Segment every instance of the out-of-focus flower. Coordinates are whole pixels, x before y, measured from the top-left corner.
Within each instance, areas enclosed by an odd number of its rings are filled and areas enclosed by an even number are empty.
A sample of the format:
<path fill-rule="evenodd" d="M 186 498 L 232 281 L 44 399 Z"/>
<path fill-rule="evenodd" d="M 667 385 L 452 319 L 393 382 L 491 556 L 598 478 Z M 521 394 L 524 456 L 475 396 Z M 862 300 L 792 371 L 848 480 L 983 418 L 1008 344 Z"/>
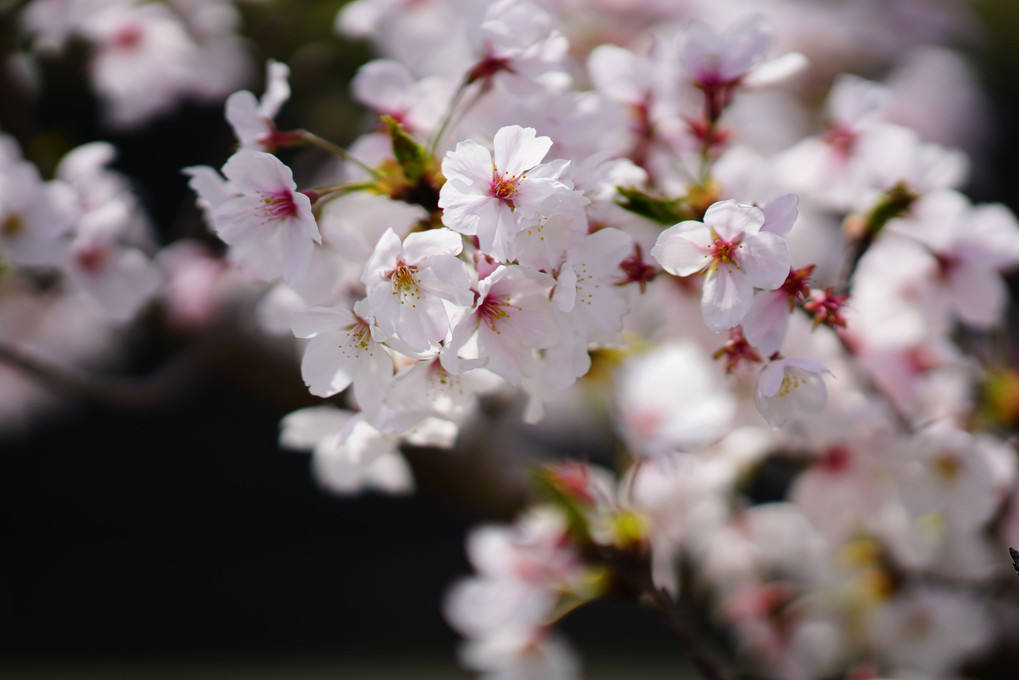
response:
<path fill-rule="evenodd" d="M 753 15 L 733 26 L 726 34 L 719 34 L 712 26 L 700 21 L 694 21 L 688 29 L 681 49 L 680 60 L 689 78 L 698 86 L 707 89 L 741 82 L 747 85 L 764 85 L 785 78 L 806 66 L 806 57 L 797 53 L 791 53 L 769 62 L 763 61 L 771 43 L 771 31 L 762 15 Z"/>
<path fill-rule="evenodd" d="M 225 115 L 239 141 L 242 148 L 270 152 L 274 150 L 273 135 L 275 131 L 274 119 L 282 106 L 290 98 L 290 89 L 288 79 L 290 71 L 287 65 L 270 59 L 266 68 L 266 89 L 261 99 L 257 100 L 251 92 L 246 90 L 233 93 L 226 101 Z"/>
<path fill-rule="evenodd" d="M 793 415 L 820 413 L 827 403 L 827 389 L 821 376 L 826 373 L 831 375 L 830 371 L 818 362 L 803 358 L 785 358 L 772 361 L 761 371 L 754 397 L 758 410 L 772 428 L 782 427 Z"/>
<path fill-rule="evenodd" d="M 687 451 L 705 446 L 722 437 L 731 424 L 736 408 L 735 400 L 724 388 L 724 376 L 709 362 L 708 356 L 689 341 L 670 343 L 644 354 L 637 355 L 625 363 L 618 374 L 617 405 L 619 426 L 635 454 L 647 456 L 657 456 L 676 451 Z"/>

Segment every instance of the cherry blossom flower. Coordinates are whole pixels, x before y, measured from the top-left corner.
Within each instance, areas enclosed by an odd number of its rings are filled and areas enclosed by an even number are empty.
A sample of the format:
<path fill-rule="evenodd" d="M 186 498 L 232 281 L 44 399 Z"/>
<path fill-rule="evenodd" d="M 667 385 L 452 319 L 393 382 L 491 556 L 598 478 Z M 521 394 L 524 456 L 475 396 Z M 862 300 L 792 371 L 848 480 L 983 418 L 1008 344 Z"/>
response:
<path fill-rule="evenodd" d="M 464 667 L 481 672 L 486 680 L 536 679 L 547 680 L 580 680 L 580 664 L 575 653 L 562 639 L 545 629 L 522 633 L 514 632 L 482 640 L 471 640 L 464 644 L 460 651 L 460 659 Z"/>
<path fill-rule="evenodd" d="M 465 263 L 457 258 L 463 246 L 461 235 L 446 229 L 409 234 L 402 242 L 392 230 L 387 230 L 379 240 L 374 252 L 366 263 L 361 278 L 365 286 L 374 321 L 372 331 L 378 341 L 386 341 L 396 335 L 410 352 L 423 353 L 438 347 L 449 331 L 449 315 L 444 305 L 444 300 L 463 308 L 472 307 L 474 300 L 470 273 Z"/>
<path fill-rule="evenodd" d="M 225 243 L 244 249 L 246 258 L 275 256 L 281 259 L 280 267 L 284 278 L 289 284 L 296 284 L 304 276 L 315 244 L 321 243 L 321 236 L 311 212 L 311 204 L 307 196 L 297 191 L 290 169 L 275 157 L 266 153 L 242 149 L 233 155 L 223 167 L 223 173 L 229 181 L 230 189 L 238 193 L 216 206 L 213 215 L 213 226 Z"/>
<path fill-rule="evenodd" d="M 907 459 L 898 471 L 898 485 L 904 502 L 914 516 L 923 516 L 936 511 L 948 525 L 971 530 L 986 523 L 996 511 L 1001 501 L 994 488 L 995 480 L 990 456 L 985 443 L 966 432 L 946 427 L 926 429 L 914 437 L 903 456 Z"/>
<path fill-rule="evenodd" d="M 548 137 L 537 137 L 534 128 L 502 127 L 493 138 L 493 153 L 472 140 L 459 142 L 455 150 L 448 152 L 442 164 L 442 171 L 447 179 L 440 192 L 439 207 L 443 209 L 442 223 L 456 232 L 478 237 L 481 249 L 499 261 L 506 262 L 511 253 L 511 243 L 520 231 L 536 224 L 542 214 L 551 213 L 556 203 L 572 190 L 561 178 L 568 164 L 564 161 L 540 163 L 553 143 Z"/>
<path fill-rule="evenodd" d="M 151 248 L 150 224 L 124 177 L 109 168 L 115 157 L 115 150 L 110 144 L 95 142 L 77 148 L 66 154 L 57 167 L 56 176 L 67 186 L 77 217 L 63 268 L 70 280 L 93 297 L 114 321 L 127 322 L 161 289 L 163 276 L 146 251 Z"/>
<path fill-rule="evenodd" d="M 619 372 L 616 393 L 619 425 L 636 454 L 653 457 L 676 451 L 689 451 L 706 446 L 724 435 L 735 414 L 736 404 L 731 394 L 724 390 L 721 372 L 716 373 L 706 354 L 690 341 L 674 341 L 628 360 Z"/>
<path fill-rule="evenodd" d="M 761 371 L 754 397 L 758 410 L 772 428 L 778 428 L 785 424 L 794 414 L 816 414 L 823 410 L 827 402 L 827 389 L 821 377 L 825 372 L 831 376 L 831 372 L 818 362 L 803 358 L 785 358 L 772 361 Z"/>
<path fill-rule="evenodd" d="M 938 587 L 923 586 L 904 590 L 885 605 L 874 612 L 867 625 L 867 633 L 873 645 L 896 667 L 912 670 L 939 677 L 953 670 L 969 657 L 989 644 L 993 637 L 988 614 L 984 606 L 967 593 Z"/>
<path fill-rule="evenodd" d="M 971 206 L 964 196 L 954 191 L 946 190 L 929 193 L 917 200 L 906 218 L 893 220 L 888 230 L 914 239 L 927 249 L 931 257 L 923 279 L 932 306 L 946 307 L 963 322 L 978 327 L 988 327 L 999 323 L 1009 295 L 999 272 L 1019 264 L 1019 224 L 1012 213 L 1000 205 Z"/>
<path fill-rule="evenodd" d="M 366 411 L 372 412 L 380 405 L 393 374 L 393 362 L 383 346 L 373 339 L 365 301 L 359 301 L 352 309 L 342 306 L 330 308 L 310 308 L 297 315 L 292 324 L 295 337 L 311 339 L 305 348 L 301 368 L 302 376 L 311 393 L 317 396 L 326 397 L 339 393 L 352 384 L 359 406 Z"/>
<path fill-rule="evenodd" d="M 106 103 L 106 114 L 114 124 L 127 127 L 135 126 L 172 108 L 182 94 L 186 92 L 200 53 L 198 46 L 170 8 L 160 4 L 149 3 L 133 7 L 126 3 L 105 3 L 83 19 L 82 32 L 96 44 L 92 57 L 91 72 L 94 87 Z"/>
<path fill-rule="evenodd" d="M 483 366 L 513 384 L 519 385 L 523 379 L 534 374 L 539 365 L 536 351 L 557 343 L 554 307 L 547 297 L 555 281 L 546 274 L 513 265 L 499 267 L 479 282 L 478 295 L 473 309 L 452 330 L 452 336 L 440 354 L 443 367 L 456 375 L 468 369 Z M 475 346 L 473 358 L 460 357 L 460 353 L 473 337 Z"/>
<path fill-rule="evenodd" d="M 379 59 L 364 64 L 351 83 L 351 91 L 357 99 L 380 115 L 390 116 L 412 134 L 430 133 L 439 122 L 451 93 L 451 87 L 444 80 L 434 77 L 418 81 L 404 64 L 395 60 Z"/>
<path fill-rule="evenodd" d="M 288 449 L 313 451 L 312 465 L 319 482 L 332 492 L 347 495 L 370 489 L 375 489 L 393 494 L 409 493 L 413 490 L 414 482 L 410 467 L 396 450 L 391 439 L 384 439 L 357 414 L 327 406 L 302 409 L 289 414 L 281 420 L 280 445 Z"/>
<path fill-rule="evenodd" d="M 528 0 L 497 0 L 488 6 L 478 29 L 468 35 L 475 43 L 476 52 L 482 56 L 468 73 L 468 80 L 496 80 L 515 93 L 525 93 L 536 88 L 561 89 L 571 83 L 562 66 L 569 46 L 565 37 L 552 27 L 552 18 L 544 9 Z"/>
<path fill-rule="evenodd" d="M 880 129 L 887 125 L 882 119 L 890 96 L 885 86 L 851 75 L 845 74 L 838 77 L 832 87 L 826 104 L 827 130 L 822 136 L 803 139 L 778 157 L 775 168 L 782 182 L 794 190 L 833 208 L 849 208 L 862 201 L 862 194 L 866 187 L 873 183 L 874 163 L 871 159 L 880 158 Z"/>
<path fill-rule="evenodd" d="M 137 248 L 121 244 L 118 240 L 118 222 L 121 218 L 117 210 L 96 210 L 79 222 L 77 232 L 71 244 L 65 271 L 74 283 L 94 297 L 114 321 L 126 322 L 135 316 L 141 307 L 155 295 L 162 285 L 162 275 L 149 257 Z"/>
<path fill-rule="evenodd" d="M 466 666 L 485 672 L 489 678 L 532 677 L 569 680 L 577 676 L 577 664 L 574 657 L 562 643 L 548 635 L 547 628 L 555 606 L 564 593 L 584 590 L 585 566 L 566 538 L 567 520 L 557 508 L 539 506 L 528 511 L 510 527 L 486 526 L 473 530 L 467 539 L 467 554 L 478 575 L 454 584 L 444 602 L 444 613 L 451 626 L 469 639 L 461 653 Z"/>
<path fill-rule="evenodd" d="M 711 26 L 700 21 L 694 21 L 688 29 L 681 49 L 680 60 L 690 79 L 701 88 L 710 89 L 739 82 L 749 85 L 764 85 L 780 80 L 802 69 L 806 64 L 806 57 L 797 53 L 791 53 L 769 62 L 763 61 L 771 43 L 771 31 L 762 15 L 753 15 L 733 26 L 726 34 L 719 34 Z"/>
<path fill-rule="evenodd" d="M 36 167 L 23 159 L 15 141 L 0 133 L 0 258 L 8 263 L 21 266 L 55 266 L 61 262 L 66 251 L 65 238 L 72 228 L 73 221 L 77 216 L 73 206 L 73 194 L 60 184 L 43 182 Z"/>
<path fill-rule="evenodd" d="M 288 79 L 290 71 L 287 65 L 270 59 L 266 68 L 266 88 L 261 100 L 256 100 L 254 95 L 246 90 L 233 93 L 226 101 L 225 115 L 240 142 L 241 148 L 270 152 L 274 149 L 273 136 L 276 130 L 273 120 L 282 106 L 290 97 L 290 90 Z"/>
<path fill-rule="evenodd" d="M 765 214 L 758 208 L 729 200 L 711 205 L 705 214 L 703 222 L 684 221 L 662 232 L 651 253 L 666 271 L 678 276 L 686 276 L 706 271 L 701 307 L 704 322 L 713 331 L 717 332 L 738 325 L 753 304 L 753 288 L 774 289 L 781 285 L 789 272 L 789 250 L 782 235 L 763 229 L 766 222 Z"/>

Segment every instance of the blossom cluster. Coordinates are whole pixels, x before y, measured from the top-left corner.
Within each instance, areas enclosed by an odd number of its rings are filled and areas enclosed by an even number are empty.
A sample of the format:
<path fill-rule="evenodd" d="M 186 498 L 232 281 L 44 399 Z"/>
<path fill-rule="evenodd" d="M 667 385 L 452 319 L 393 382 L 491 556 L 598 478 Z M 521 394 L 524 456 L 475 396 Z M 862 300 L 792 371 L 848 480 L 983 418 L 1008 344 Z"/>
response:
<path fill-rule="evenodd" d="M 523 419 L 536 433 L 571 427 L 566 439 L 607 420 L 621 456 L 615 475 L 596 463 L 572 461 L 540 467 L 531 503 L 510 527 L 486 526 L 470 534 L 466 551 L 476 574 L 452 586 L 443 610 L 466 640 L 461 661 L 487 678 L 576 678 L 581 663 L 552 626 L 572 609 L 612 591 L 635 591 L 661 609 L 691 588 L 705 597 L 713 623 L 733 632 L 737 654 L 776 678 L 948 676 L 995 644 L 994 610 L 1016 606 L 979 598 L 977 587 L 1009 577 L 1005 546 L 1019 542 L 1019 482 L 1004 392 L 1013 373 L 990 341 L 1004 331 L 1008 294 L 1004 274 L 1019 263 L 1019 221 L 1001 204 L 975 204 L 963 193 L 975 137 L 960 121 L 980 114 L 930 106 L 921 93 L 971 87 L 955 53 L 919 46 L 952 26 L 910 2 L 900 7 L 909 29 L 806 2 L 766 3 L 771 16 L 743 14 L 738 2 L 598 2 L 599 20 L 589 20 L 586 3 L 527 0 L 354 0 L 336 18 L 340 33 L 371 39 L 382 56 L 361 67 L 351 92 L 372 114 L 370 128 L 344 150 L 306 130 L 280 130 L 275 119 L 290 97 L 289 66 L 270 60 L 263 95 L 234 91 L 224 105 L 238 148 L 222 166 L 183 169 L 236 279 L 197 255 L 146 255 L 144 220 L 102 143 L 75 149 L 46 183 L 9 140 L 0 137 L 0 257 L 16 269 L 53 269 L 123 322 L 159 293 L 176 314 L 199 320 L 228 285 L 260 290 L 259 317 L 267 332 L 283 329 L 297 339 L 301 377 L 322 405 L 293 412 L 281 421 L 281 446 L 311 452 L 315 477 L 336 493 L 410 493 L 416 484 L 404 447 L 453 448 L 487 399 L 520 398 Z M 144 64 L 172 53 L 160 3 L 114 2 L 103 7 L 152 32 L 153 56 L 128 48 L 115 20 L 70 12 L 48 22 L 61 3 L 39 0 L 24 15 L 39 44 L 57 45 L 75 30 L 95 41 L 96 84 L 120 122 L 138 122 L 216 73 L 150 80 Z M 792 464 L 781 499 L 762 503 L 749 489 L 777 460 Z M 286 159 L 298 145 L 331 152 L 336 158 L 299 183 Z M 883 60 L 884 81 L 840 73 L 865 57 Z M 136 79 L 164 89 L 150 98 L 106 89 L 106 68 L 124 92 Z M 816 26 L 838 26 L 845 45 L 810 40 Z M 852 38 L 867 31 L 881 54 L 853 54 Z M 187 49 L 219 49 L 193 40 Z"/>

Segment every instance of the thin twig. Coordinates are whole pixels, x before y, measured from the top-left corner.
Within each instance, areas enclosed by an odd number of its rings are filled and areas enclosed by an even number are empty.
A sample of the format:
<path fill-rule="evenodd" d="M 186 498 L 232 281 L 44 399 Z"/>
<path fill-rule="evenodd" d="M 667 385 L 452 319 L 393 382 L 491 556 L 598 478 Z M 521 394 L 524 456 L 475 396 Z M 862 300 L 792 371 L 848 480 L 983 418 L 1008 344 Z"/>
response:
<path fill-rule="evenodd" d="M 641 600 L 661 617 L 675 636 L 681 641 L 688 652 L 690 659 L 704 678 L 708 680 L 728 680 L 732 678 L 713 654 L 708 651 L 708 645 L 687 621 L 681 616 L 672 599 L 665 591 L 657 588 L 652 583 L 646 583 Z"/>

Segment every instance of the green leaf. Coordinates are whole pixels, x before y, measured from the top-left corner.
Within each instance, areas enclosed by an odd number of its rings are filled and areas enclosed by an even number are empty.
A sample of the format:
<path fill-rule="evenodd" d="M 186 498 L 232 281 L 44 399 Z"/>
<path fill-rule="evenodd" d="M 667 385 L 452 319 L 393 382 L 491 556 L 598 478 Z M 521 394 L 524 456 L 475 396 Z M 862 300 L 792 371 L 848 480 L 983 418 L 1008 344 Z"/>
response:
<path fill-rule="evenodd" d="M 617 203 L 626 210 L 661 224 L 670 226 L 690 218 L 689 212 L 685 207 L 685 198 L 668 199 L 652 196 L 632 187 L 624 187 L 618 186 L 617 190 L 622 197 Z"/>
<path fill-rule="evenodd" d="M 386 125 L 392 144 L 394 156 L 402 169 L 405 177 L 411 185 L 415 185 L 433 169 L 435 165 L 434 159 L 425 147 L 407 133 L 401 124 L 390 116 L 381 116 L 382 120 Z"/>

